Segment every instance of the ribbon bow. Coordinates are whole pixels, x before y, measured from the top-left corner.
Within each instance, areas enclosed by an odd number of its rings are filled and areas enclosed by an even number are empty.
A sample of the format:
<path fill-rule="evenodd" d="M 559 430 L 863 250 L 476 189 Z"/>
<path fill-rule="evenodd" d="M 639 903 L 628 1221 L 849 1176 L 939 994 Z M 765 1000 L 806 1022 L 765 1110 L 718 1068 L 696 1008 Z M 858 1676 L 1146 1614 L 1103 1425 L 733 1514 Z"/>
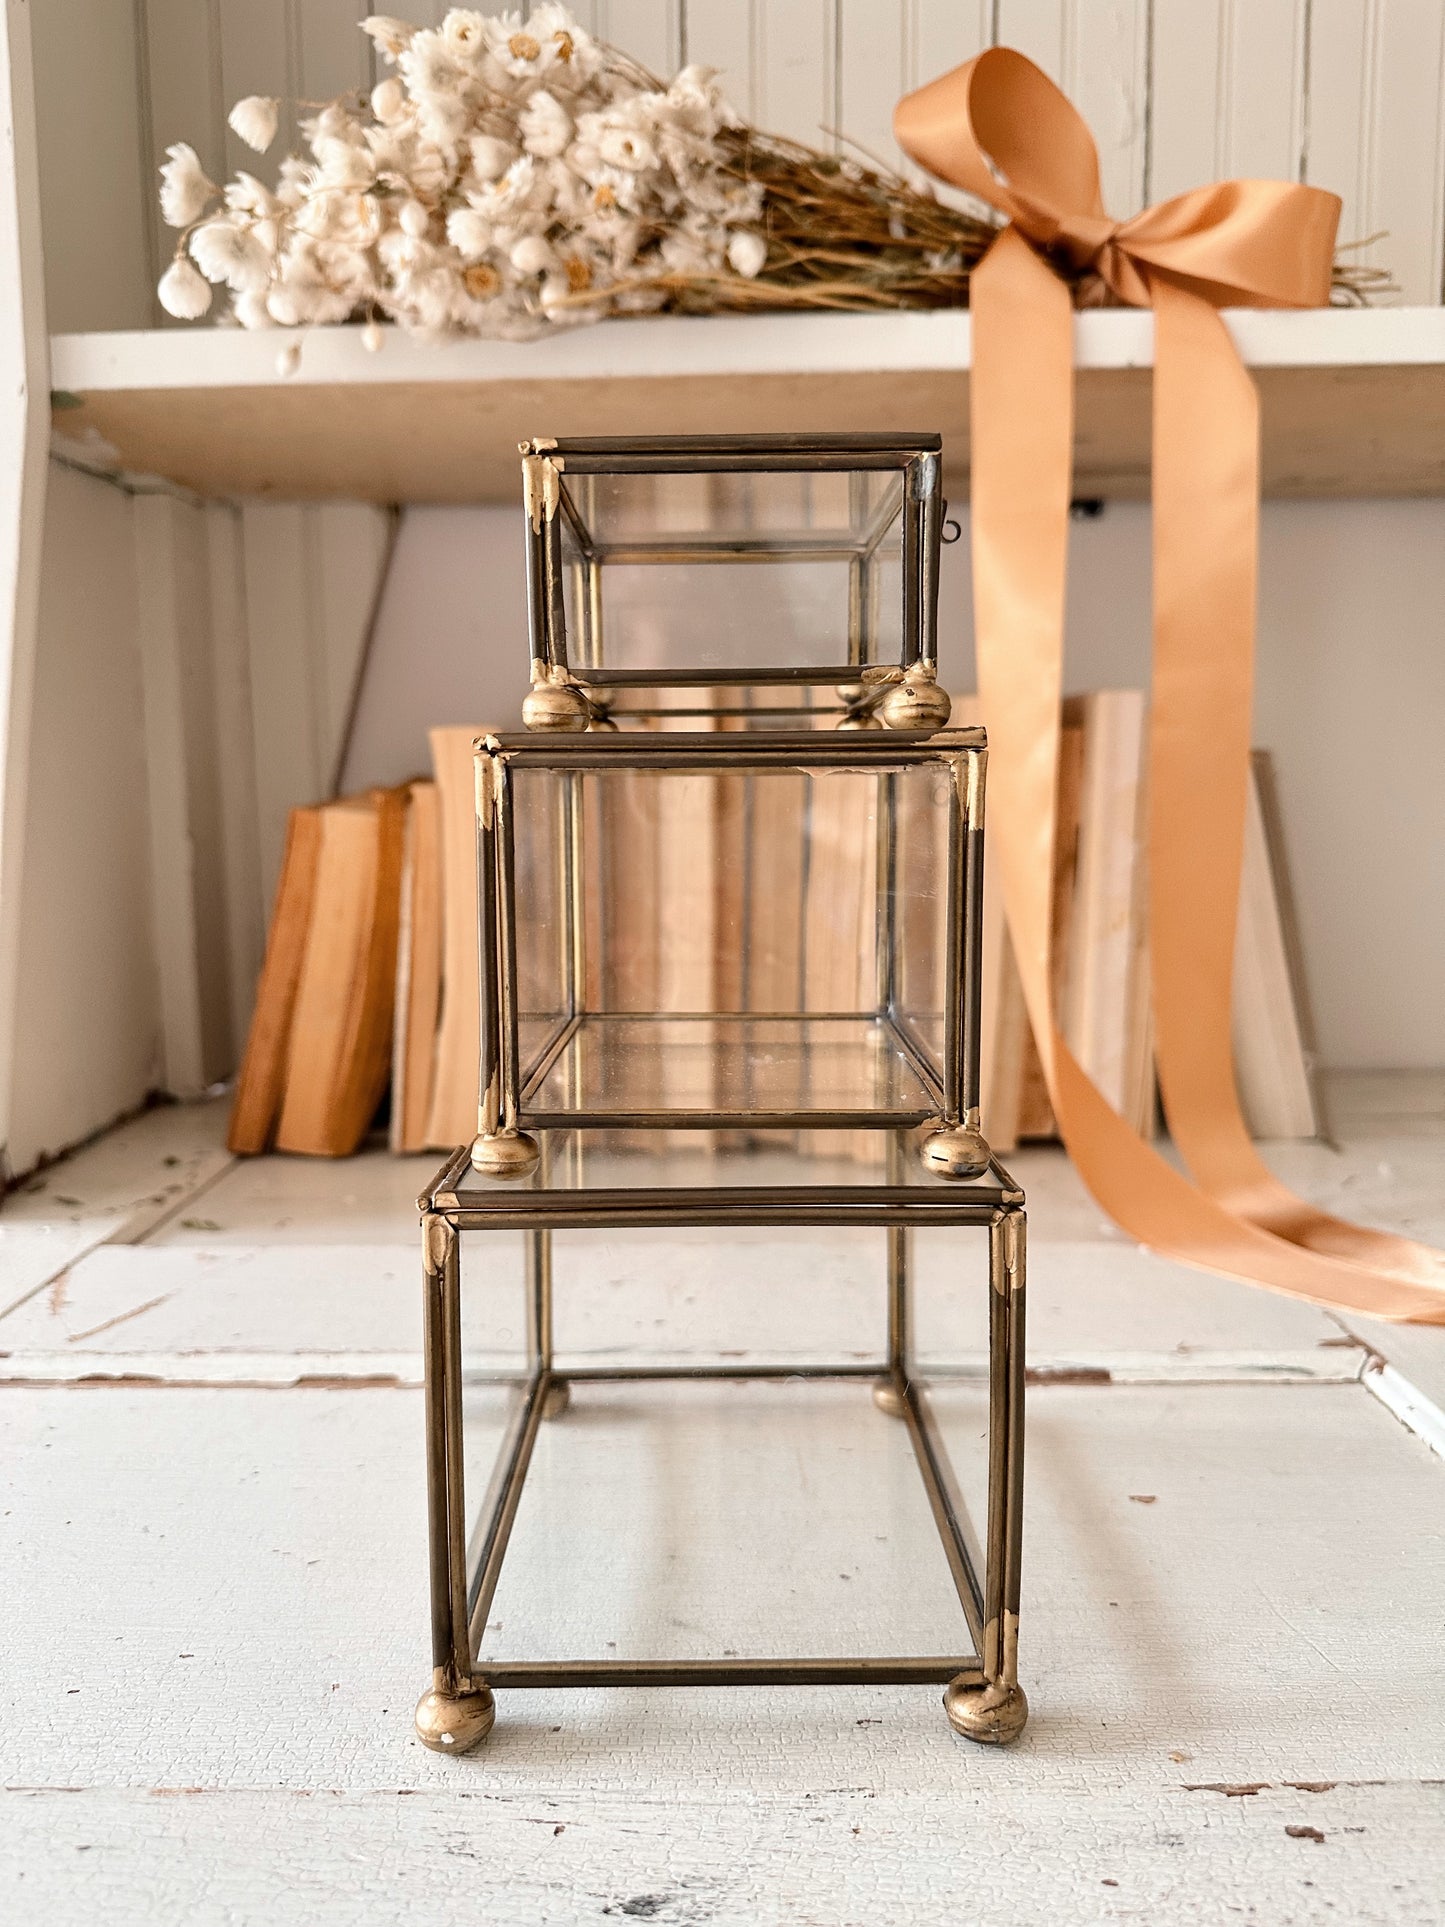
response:
<path fill-rule="evenodd" d="M 899 145 L 931 173 L 996 207 L 1008 221 L 973 273 L 972 530 L 978 689 L 990 741 L 991 841 L 1028 1006 L 1061 1134 L 1094 1197 L 1134 1237 L 1168 1256 L 1302 1297 L 1388 1318 L 1445 1322 L 1445 1261 L 1437 1251 L 1327 1216 L 1286 1190 L 1258 1158 L 1242 1119 L 1233 1072 L 1229 1006 L 1249 766 L 1259 485 L 1259 397 L 1219 311 L 1222 306 L 1306 307 L 1328 300 L 1339 199 L 1314 187 L 1236 180 L 1190 191 L 1115 223 L 1103 208 L 1096 149 L 1086 123 L 1042 71 L 1018 52 L 998 47 L 902 99 L 893 119 Z M 1072 282 L 1093 276 L 1123 302 L 1154 309 L 1154 638 L 1148 780 L 1149 929 L 1158 1074 L 1171 1134 L 1190 1176 L 1167 1164 L 1107 1102 L 1062 1039 L 1051 1002 L 1051 897 L 1073 433 Z"/>

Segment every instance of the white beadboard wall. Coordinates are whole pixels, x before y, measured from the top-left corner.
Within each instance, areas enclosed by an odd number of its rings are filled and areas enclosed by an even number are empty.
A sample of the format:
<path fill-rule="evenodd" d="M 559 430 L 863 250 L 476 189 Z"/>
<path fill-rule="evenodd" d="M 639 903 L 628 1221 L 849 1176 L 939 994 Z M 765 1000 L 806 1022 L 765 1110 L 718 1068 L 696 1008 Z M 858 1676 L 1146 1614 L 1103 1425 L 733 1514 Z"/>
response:
<path fill-rule="evenodd" d="M 577 17 L 665 76 L 689 60 L 722 68 L 737 107 L 761 125 L 827 147 L 849 142 L 902 167 L 889 130 L 898 95 L 994 43 L 1015 46 L 1040 63 L 1069 93 L 1095 130 L 1107 206 L 1117 215 L 1224 174 L 1300 179 L 1333 188 L 1345 201 L 1340 234 L 1365 262 L 1390 269 L 1401 301 L 1439 303 L 1445 266 L 1445 0 L 579 0 Z M 226 129 L 227 107 L 248 92 L 276 94 L 286 102 L 281 143 L 295 138 L 295 102 L 318 102 L 372 84 L 371 45 L 356 25 L 371 9 L 346 0 L 45 0 L 33 10 L 50 321 L 53 332 L 160 323 L 151 289 L 174 241 L 154 209 L 153 171 L 170 141 L 189 139 L 210 169 L 267 168 Z M 395 0 L 407 17 L 431 25 L 447 11 L 443 0 Z"/>
<path fill-rule="evenodd" d="M 388 514 L 366 504 L 204 505 L 166 487 L 137 493 L 56 459 L 51 462 L 40 574 L 39 638 L 29 727 L 10 1112 L 3 1153 L 10 1172 L 22 1172 L 139 1104 L 153 1090 L 193 1096 L 233 1071 L 244 1041 L 289 804 L 330 794 L 392 530 Z"/>
<path fill-rule="evenodd" d="M 0 1077 L 0 1156 L 16 1171 L 94 1129 L 156 1087 L 189 1092 L 232 1068 L 247 1017 L 287 805 L 328 790 L 392 530 L 384 513 L 357 505 L 208 505 L 165 491 L 145 496 L 51 465 L 33 677 L 18 652 L 5 832 L 25 860 L 6 861 L 12 902 L 0 921 L 0 1031 L 15 1039 L 12 1086 Z M 994 43 L 1021 47 L 1060 80 L 1095 130 L 1108 205 L 1117 214 L 1223 174 L 1304 178 L 1342 193 L 1341 237 L 1394 276 L 1398 301 L 1439 303 L 1445 262 L 1445 0 L 581 0 L 579 18 L 663 74 L 690 60 L 721 67 L 738 108 L 758 123 L 824 146 L 848 142 L 899 165 L 889 126 L 898 94 Z M 1438 841 L 1431 755 L 1445 714 L 1440 675 L 1445 509 L 1431 502 L 1267 506 L 1258 735 L 1278 755 L 1325 1057 L 1341 1066 L 1445 1063 L 1438 984 L 1445 889 L 1424 874 Z M 357 0 L 37 0 L 30 7 L 46 323 L 55 332 L 157 325 L 153 285 L 174 241 L 154 208 L 155 168 L 169 142 L 190 139 L 211 171 L 266 167 L 227 132 L 226 109 L 248 91 L 315 103 L 375 78 Z M 396 776 L 417 765 L 422 723 L 510 709 L 522 674 L 511 538 L 496 511 L 422 511 L 405 516 L 347 777 Z M 1141 673 L 1146 588 L 1144 511 L 1117 506 L 1077 531 L 1071 680 L 1080 685 Z M 423 25 L 441 18 L 445 0 L 392 0 Z M 105 796 L 100 827 L 75 798 Z M 1425 738 L 1403 755 L 1401 729 Z"/>

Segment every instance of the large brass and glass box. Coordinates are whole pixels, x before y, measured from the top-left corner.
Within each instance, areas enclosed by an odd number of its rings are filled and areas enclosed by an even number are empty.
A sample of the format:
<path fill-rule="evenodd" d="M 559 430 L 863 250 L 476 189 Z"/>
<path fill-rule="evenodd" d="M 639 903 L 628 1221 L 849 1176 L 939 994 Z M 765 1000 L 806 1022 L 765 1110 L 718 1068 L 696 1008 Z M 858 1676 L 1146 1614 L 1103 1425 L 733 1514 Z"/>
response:
<path fill-rule="evenodd" d="M 977 1133 L 983 737 L 980 731 L 770 731 L 715 735 L 643 731 L 485 737 L 477 747 L 481 986 L 478 1169 L 495 1171 L 531 1159 L 537 1130 L 590 1127 L 921 1128 L 923 1153 L 939 1169 L 987 1164 Z"/>
<path fill-rule="evenodd" d="M 707 1147 L 693 1131 L 658 1132 L 650 1148 L 614 1148 L 607 1133 L 547 1132 L 539 1165 L 522 1181 L 482 1177 L 459 1150 L 422 1198 L 434 1683 L 417 1716 L 428 1745 L 464 1749 L 492 1726 L 495 1688 L 946 1683 L 950 1721 L 975 1740 L 1014 1738 L 1027 1710 L 1017 1679 L 1023 1407 L 1024 1221 L 1022 1194 L 999 1166 L 963 1183 L 929 1175 L 897 1133 L 880 1133 L 876 1163 L 821 1159 L 789 1133 L 758 1134 L 745 1146 Z M 744 1276 L 767 1278 L 767 1290 L 742 1290 Z M 605 1284 L 626 1275 L 625 1297 Z"/>

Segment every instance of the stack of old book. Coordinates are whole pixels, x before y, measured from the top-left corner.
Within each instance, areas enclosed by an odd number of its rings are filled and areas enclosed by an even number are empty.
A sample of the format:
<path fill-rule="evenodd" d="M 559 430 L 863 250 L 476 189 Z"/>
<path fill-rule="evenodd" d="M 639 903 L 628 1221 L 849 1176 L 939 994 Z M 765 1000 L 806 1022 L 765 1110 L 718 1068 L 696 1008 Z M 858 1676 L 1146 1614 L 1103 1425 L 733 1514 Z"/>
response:
<path fill-rule="evenodd" d="M 349 1155 L 372 1128 L 389 1088 L 389 1144 L 398 1153 L 450 1148 L 471 1139 L 477 1125 L 478 981 L 472 727 L 432 731 L 433 778 L 293 811 L 247 1050 L 237 1085 L 229 1142 L 233 1151 Z M 628 985 L 628 1007 L 767 1008 L 780 976 L 808 1010 L 855 1008 L 872 968 L 874 904 L 851 857 L 868 827 L 859 821 L 789 823 L 786 803 L 765 817 L 744 809 L 740 777 L 703 787 L 665 820 L 633 812 L 626 837 L 605 838 L 612 896 L 629 904 L 625 939 L 600 964 Z M 1064 714 L 1053 899 L 1056 1000 L 1068 1045 L 1118 1111 L 1146 1135 L 1157 1127 L 1157 1103 L 1150 1010 L 1144 817 L 1146 702 L 1138 690 L 1104 690 L 1068 700 Z M 1306 1009 L 1269 757 L 1257 753 L 1249 807 L 1235 970 L 1234 1044 L 1241 1099 L 1257 1137 L 1314 1137 L 1320 1129 Z M 982 1065 L 983 1128 L 995 1151 L 1054 1135 L 1054 1121 L 996 888 L 986 863 Z M 796 945 L 743 963 L 738 935 L 747 918 L 729 898 L 743 876 L 749 888 L 798 902 Z M 856 897 L 857 947 L 809 940 L 811 921 L 836 934 L 848 890 Z M 858 809 L 862 792 L 838 785 L 821 790 L 823 810 Z M 819 1155 L 847 1154 L 839 1133 L 815 1133 Z M 978 721 L 974 699 L 959 698 L 954 723 Z"/>

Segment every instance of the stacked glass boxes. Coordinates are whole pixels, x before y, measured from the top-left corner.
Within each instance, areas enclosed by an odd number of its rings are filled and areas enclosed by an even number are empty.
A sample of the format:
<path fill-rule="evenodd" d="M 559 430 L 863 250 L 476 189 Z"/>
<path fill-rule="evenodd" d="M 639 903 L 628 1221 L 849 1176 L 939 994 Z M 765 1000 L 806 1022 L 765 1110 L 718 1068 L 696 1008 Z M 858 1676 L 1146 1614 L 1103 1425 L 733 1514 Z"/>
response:
<path fill-rule="evenodd" d="M 936 436 L 533 443 L 523 449 L 532 680 L 521 733 L 484 736 L 476 750 L 480 982 L 479 1131 L 423 1195 L 435 1679 L 416 1716 L 427 1744 L 460 1749 L 491 1729 L 494 1685 L 944 1681 L 949 1720 L 971 1738 L 1011 1740 L 1027 1718 L 1016 1670 L 1022 1412 L 1023 1198 L 981 1136 L 978 1087 L 984 741 L 980 730 L 951 730 L 935 669 L 939 556 L 944 519 Z M 961 1603 L 970 1649 L 919 1629 L 909 1654 L 793 1650 L 784 1627 L 714 1627 L 691 1652 L 624 1654 L 622 1632 L 694 1622 L 696 1601 L 667 1600 L 655 1567 L 623 1565 L 629 1603 L 589 1656 L 548 1657 L 495 1636 L 578 1596 L 558 1567 L 567 1499 L 608 1456 L 604 1443 L 569 1468 L 562 1425 L 537 1449 L 542 1422 L 587 1399 L 594 1418 L 647 1392 L 662 1462 L 720 1436 L 718 1415 L 743 1380 L 775 1411 L 870 1389 L 859 1417 L 881 1493 L 896 1489 L 888 1454 L 903 1451 L 923 1477 L 915 1501 L 933 1548 L 906 1552 L 909 1579 L 928 1556 Z M 641 1261 L 659 1248 L 668 1277 L 649 1327 L 672 1330 L 666 1353 L 598 1320 L 620 1247 Z M 980 1553 L 927 1389 L 947 1383 L 964 1436 L 977 1437 L 969 1402 L 985 1401 L 987 1450 L 976 1485 L 987 1523 Z M 960 1225 L 987 1231 L 986 1332 L 968 1329 L 947 1257 Z M 461 1285 L 459 1234 L 489 1232 L 492 1282 L 522 1232 L 515 1297 Z M 853 1249 L 876 1246 L 877 1341 L 842 1331 L 834 1315 L 856 1289 Z M 807 1503 L 784 1550 L 817 1535 L 819 1574 L 835 1569 L 828 1507 Z M 854 1644 L 886 1643 L 891 1608 L 860 1621 L 853 1592 L 845 1614 Z M 519 1519 L 517 1604 L 495 1612 L 504 1555 Z M 478 1508 L 466 1474 L 486 1438 L 497 1466 Z M 838 1588 L 822 1581 L 799 1625 L 814 1639 Z M 545 1456 L 550 1499 L 522 1501 L 529 1465 Z M 727 1479 L 734 1532 L 768 1511 L 742 1502 Z M 733 1323 L 696 1311 L 699 1296 L 737 1305 Z M 756 1299 L 759 1263 L 784 1273 Z M 860 1448 L 850 1428 L 836 1470 Z"/>

